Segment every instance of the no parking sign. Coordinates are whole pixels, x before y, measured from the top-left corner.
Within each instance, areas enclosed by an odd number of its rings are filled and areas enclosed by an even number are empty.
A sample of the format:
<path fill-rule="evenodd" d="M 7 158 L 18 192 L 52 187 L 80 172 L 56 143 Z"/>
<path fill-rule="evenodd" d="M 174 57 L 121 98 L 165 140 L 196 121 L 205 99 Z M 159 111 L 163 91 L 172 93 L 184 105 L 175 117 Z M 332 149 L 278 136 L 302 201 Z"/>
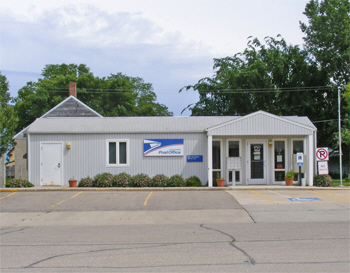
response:
<path fill-rule="evenodd" d="M 316 151 L 316 157 L 317 161 L 328 161 L 329 159 L 329 157 L 328 148 L 317 148 Z"/>

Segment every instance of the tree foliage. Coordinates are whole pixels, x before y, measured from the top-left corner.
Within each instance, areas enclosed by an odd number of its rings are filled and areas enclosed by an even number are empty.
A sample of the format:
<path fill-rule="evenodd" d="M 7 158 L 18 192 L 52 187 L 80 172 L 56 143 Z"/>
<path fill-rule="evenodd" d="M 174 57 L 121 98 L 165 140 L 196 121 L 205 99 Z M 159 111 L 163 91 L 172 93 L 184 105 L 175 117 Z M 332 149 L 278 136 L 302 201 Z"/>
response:
<path fill-rule="evenodd" d="M 214 65 L 215 73 L 213 77 L 201 79 L 197 84 L 184 87 L 183 89 L 194 89 L 200 93 L 200 101 L 188 107 L 192 110 L 192 115 L 245 115 L 258 110 L 264 110 L 277 115 L 296 115 L 308 116 L 317 120 L 323 117 L 319 113 L 334 112 L 336 106 L 331 103 L 329 99 L 333 92 L 330 88 L 318 88 L 314 86 L 326 86 L 329 82 L 322 71 L 318 69 L 316 62 L 309 59 L 308 52 L 299 48 L 298 46 L 288 45 L 284 39 L 279 36 L 276 38 L 266 37 L 263 44 L 256 38 L 249 38 L 248 45 L 244 52 L 233 56 L 220 59 L 214 59 Z"/>
<path fill-rule="evenodd" d="M 288 44 L 279 34 L 276 38 L 266 37 L 264 42 L 260 42 L 259 39 L 250 37 L 246 49 L 241 53 L 219 59 L 214 59 L 214 76 L 201 79 L 195 84 L 183 87 L 180 91 L 192 89 L 199 93 L 199 101 L 193 105 L 186 107 L 192 111 L 192 115 L 245 115 L 258 110 L 264 110 L 277 115 L 294 115 L 307 116 L 314 122 L 318 130 L 318 146 L 336 147 L 337 142 L 334 136 L 338 129 L 338 88 L 341 88 L 342 96 L 342 107 L 341 111 L 344 139 L 347 139 L 349 122 L 349 109 L 345 107 L 349 101 L 348 92 L 344 87 L 350 82 L 350 19 L 349 15 L 350 7 L 349 0 L 310 0 L 305 9 L 304 13 L 308 19 L 308 24 L 300 22 L 300 28 L 305 35 L 304 39 L 305 43 L 304 48 Z M 349 154 L 349 145 L 343 147 L 344 154 Z"/>
<path fill-rule="evenodd" d="M 12 138 L 16 132 L 15 130 L 17 125 L 18 119 L 15 113 L 13 105 L 9 104 L 11 99 L 9 91 L 9 85 L 6 76 L 2 75 L 0 71 L 0 157 L 10 148 L 15 144 Z"/>
<path fill-rule="evenodd" d="M 165 105 L 156 102 L 156 96 L 150 83 L 145 83 L 142 78 L 127 76 L 121 73 L 111 74 L 106 77 L 96 77 L 85 64 L 58 64 L 56 65 L 46 65 L 42 71 L 42 77 L 36 82 L 30 82 L 18 91 L 18 96 L 14 99 L 15 103 L 15 109 L 20 119 L 17 128 L 18 131 L 27 126 L 39 117 L 54 107 L 68 96 L 69 92 L 68 90 L 69 82 L 77 82 L 77 98 L 99 113 L 104 116 L 157 116 L 161 115 L 168 116 L 172 114 Z"/>
<path fill-rule="evenodd" d="M 308 24 L 300 22 L 301 31 L 306 35 L 304 39 L 307 51 L 314 56 L 320 67 L 328 73 L 328 77 L 332 79 L 338 86 L 344 87 L 350 81 L 350 4 L 349 0 L 325 0 L 321 1 L 311 0 L 306 6 L 304 13 L 308 19 Z"/>

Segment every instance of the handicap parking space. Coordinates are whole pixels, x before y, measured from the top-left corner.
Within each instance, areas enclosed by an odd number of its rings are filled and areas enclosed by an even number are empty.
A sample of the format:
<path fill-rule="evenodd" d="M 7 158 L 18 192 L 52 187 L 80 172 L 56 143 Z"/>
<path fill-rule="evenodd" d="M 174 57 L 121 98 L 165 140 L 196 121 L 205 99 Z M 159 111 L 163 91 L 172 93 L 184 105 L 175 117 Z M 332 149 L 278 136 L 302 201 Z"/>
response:
<path fill-rule="evenodd" d="M 264 189 L 262 190 L 256 189 L 252 190 L 233 190 L 227 191 L 242 205 L 260 205 L 287 204 L 326 203 L 335 203 L 344 205 L 350 203 L 349 190 L 319 190 L 315 189 L 305 190 L 286 190 Z"/>

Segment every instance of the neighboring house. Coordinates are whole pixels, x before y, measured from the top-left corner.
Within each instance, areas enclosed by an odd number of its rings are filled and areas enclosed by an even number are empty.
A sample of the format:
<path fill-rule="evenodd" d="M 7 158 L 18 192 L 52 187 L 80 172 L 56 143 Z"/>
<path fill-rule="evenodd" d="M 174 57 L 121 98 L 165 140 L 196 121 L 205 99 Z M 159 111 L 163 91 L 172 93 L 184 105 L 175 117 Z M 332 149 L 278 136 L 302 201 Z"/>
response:
<path fill-rule="evenodd" d="M 15 147 L 13 147 L 8 153 L 8 157 L 9 159 L 7 164 L 6 162 L 6 167 L 11 167 L 15 165 Z"/>
<path fill-rule="evenodd" d="M 172 175 L 179 174 L 186 178 L 193 175 L 198 176 L 204 185 L 212 186 L 217 174 L 226 179 L 227 185 L 275 185 L 284 184 L 284 173 L 294 167 L 296 170 L 295 153 L 300 152 L 304 153 L 303 180 L 307 185 L 312 185 L 315 165 L 315 150 L 316 128 L 308 118 L 295 116 L 281 117 L 263 111 L 259 111 L 242 117 L 234 116 L 198 117 L 103 117 L 77 99 L 73 95 L 68 98 L 39 118 L 16 136 L 26 135 L 28 150 L 28 180 L 35 185 L 58 185 L 67 186 L 70 178 L 80 179 L 88 176 L 92 177 L 99 173 L 108 172 L 115 174 L 123 172 L 131 174 L 145 173 L 151 176 L 158 174 Z"/>
<path fill-rule="evenodd" d="M 6 177 L 14 178 L 15 176 L 15 147 L 13 147 L 8 153 L 8 159 L 9 157 L 8 163 L 5 164 L 6 168 Z"/>

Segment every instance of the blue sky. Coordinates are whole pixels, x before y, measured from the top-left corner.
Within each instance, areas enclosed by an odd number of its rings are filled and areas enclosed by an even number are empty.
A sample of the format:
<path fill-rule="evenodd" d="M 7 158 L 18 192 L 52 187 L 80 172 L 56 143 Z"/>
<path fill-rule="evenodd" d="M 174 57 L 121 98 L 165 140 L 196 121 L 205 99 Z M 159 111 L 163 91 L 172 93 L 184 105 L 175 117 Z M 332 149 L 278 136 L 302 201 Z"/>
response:
<path fill-rule="evenodd" d="M 231 56 L 244 50 L 249 36 L 258 37 L 261 41 L 267 36 L 276 37 L 279 33 L 288 43 L 303 45 L 303 34 L 299 27 L 299 21 L 306 22 L 306 17 L 302 14 L 308 0 L 128 0 L 58 0 L 54 1 L 44 0 L 0 0 L 0 71 L 9 79 L 11 96 L 16 96 L 18 90 L 29 81 L 37 81 L 45 65 L 67 63 L 86 64 L 96 76 L 106 76 L 120 72 L 129 76 L 140 77 L 152 84 L 160 103 L 164 104 L 178 117 L 183 108 L 199 99 L 194 91 L 178 92 L 183 86 L 196 83 L 200 78 L 213 76 L 213 59 Z M 182 114 L 186 116 L 191 114 L 187 111 Z"/>

